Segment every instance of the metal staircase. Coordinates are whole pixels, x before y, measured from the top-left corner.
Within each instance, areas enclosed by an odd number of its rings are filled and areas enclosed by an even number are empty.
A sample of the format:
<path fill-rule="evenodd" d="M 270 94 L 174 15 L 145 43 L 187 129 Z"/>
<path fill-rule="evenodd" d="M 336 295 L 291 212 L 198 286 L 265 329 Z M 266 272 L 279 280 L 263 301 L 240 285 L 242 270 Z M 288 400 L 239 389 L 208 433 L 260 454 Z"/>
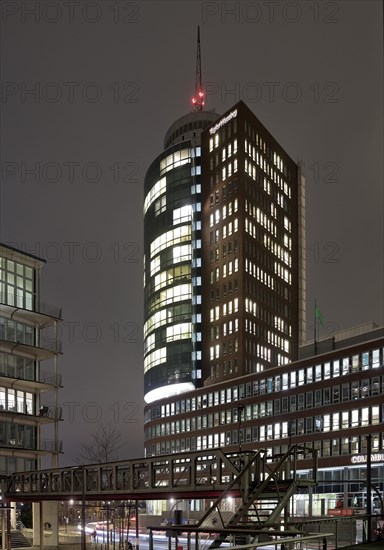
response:
<path fill-rule="evenodd" d="M 223 542 L 233 541 L 237 544 L 246 544 L 268 540 L 273 536 L 286 535 L 296 535 L 297 531 L 291 529 L 289 519 L 289 507 L 292 496 L 300 490 L 307 489 L 316 485 L 317 456 L 314 450 L 299 446 L 291 445 L 285 454 L 271 456 L 264 450 L 260 450 L 252 454 L 248 453 L 234 459 L 233 465 L 238 469 L 238 474 L 226 489 L 203 516 L 196 527 L 200 529 L 218 533 L 209 548 L 219 548 Z M 312 474 L 311 479 L 303 479 L 297 476 L 297 458 L 306 458 L 310 455 L 312 464 Z M 237 499 L 237 507 L 235 512 L 229 513 L 226 509 L 227 498 L 235 491 L 239 491 L 241 496 Z"/>

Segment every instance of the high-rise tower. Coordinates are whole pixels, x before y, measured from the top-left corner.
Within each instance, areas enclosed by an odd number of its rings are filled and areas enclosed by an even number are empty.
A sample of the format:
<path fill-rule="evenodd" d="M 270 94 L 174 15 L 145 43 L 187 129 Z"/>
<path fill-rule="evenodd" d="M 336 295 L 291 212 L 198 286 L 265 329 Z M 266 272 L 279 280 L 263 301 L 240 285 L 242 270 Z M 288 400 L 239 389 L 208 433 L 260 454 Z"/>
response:
<path fill-rule="evenodd" d="M 297 359 L 299 345 L 305 341 L 305 244 L 304 181 L 299 168 L 272 135 L 241 100 L 222 116 L 204 109 L 205 101 L 201 73 L 200 38 L 198 30 L 195 95 L 193 99 L 194 111 L 180 118 L 169 128 L 164 141 L 164 152 L 153 161 L 145 177 L 144 222 L 144 381 L 147 423 L 156 418 L 161 400 L 168 402 L 163 414 L 175 414 L 178 395 L 190 393 L 204 385 L 218 384 L 287 364 Z M 146 449 L 162 448 L 149 440 L 146 433 Z"/>
<path fill-rule="evenodd" d="M 146 403 L 157 399 L 192 389 L 198 385 L 201 378 L 201 170 L 201 131 L 217 119 L 218 115 L 212 112 L 198 110 L 182 117 L 169 128 L 164 141 L 164 152 L 155 159 L 145 176 L 144 227 L 144 291 L 145 295 L 144 312 L 144 382 Z"/>
<path fill-rule="evenodd" d="M 303 182 L 297 165 L 243 102 L 239 102 L 202 134 L 202 218 L 203 264 L 202 277 L 203 285 L 202 306 L 203 324 L 203 380 L 210 383 L 265 370 L 297 359 L 300 340 L 300 324 L 305 324 L 304 307 L 300 302 L 299 288 L 305 287 L 305 272 L 301 265 L 304 234 L 302 209 L 303 203 Z"/>
<path fill-rule="evenodd" d="M 151 165 L 145 177 L 144 224 L 144 389 L 146 402 L 150 403 L 158 399 L 190 390 L 198 386 L 201 380 L 202 331 L 201 310 L 201 265 L 202 261 L 201 218 L 201 132 L 219 118 L 216 113 L 204 110 L 204 95 L 201 78 L 200 36 L 198 30 L 195 96 L 192 101 L 195 110 L 177 120 L 167 131 L 164 142 L 164 152 L 157 157 Z"/>

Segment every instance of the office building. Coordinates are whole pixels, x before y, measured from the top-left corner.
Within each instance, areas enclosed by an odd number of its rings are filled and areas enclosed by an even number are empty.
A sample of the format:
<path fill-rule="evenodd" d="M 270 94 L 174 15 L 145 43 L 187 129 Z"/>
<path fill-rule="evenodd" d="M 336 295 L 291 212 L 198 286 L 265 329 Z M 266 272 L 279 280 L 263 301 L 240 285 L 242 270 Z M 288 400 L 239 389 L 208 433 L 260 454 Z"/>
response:
<path fill-rule="evenodd" d="M 344 509 L 366 509 L 367 465 L 370 461 L 371 478 L 379 499 L 383 496 L 384 462 L 383 448 L 384 420 L 384 329 L 371 324 L 336 334 L 332 338 L 306 343 L 305 278 L 305 199 L 304 180 L 301 170 L 245 104 L 240 102 L 203 129 L 198 158 L 201 181 L 201 218 L 194 217 L 200 208 L 192 209 L 183 223 L 201 231 L 197 248 L 201 261 L 201 278 L 194 279 L 193 255 L 186 257 L 182 284 L 187 286 L 184 303 L 187 315 L 197 313 L 197 317 L 173 319 L 168 309 L 179 307 L 179 291 L 170 290 L 174 284 L 153 253 L 161 241 L 161 253 L 177 259 L 173 268 L 178 266 L 181 239 L 189 239 L 189 228 L 175 234 L 172 223 L 179 218 L 179 205 L 172 206 L 159 231 L 154 234 L 155 213 L 145 221 L 146 262 L 145 269 L 146 313 L 149 305 L 155 323 L 147 312 L 145 331 L 147 360 L 149 342 L 156 347 L 158 342 L 176 342 L 185 355 L 169 355 L 164 343 L 156 359 L 160 391 L 147 394 L 145 413 L 145 453 L 150 456 L 215 448 L 230 452 L 266 449 L 270 455 L 284 453 L 291 444 L 304 445 L 318 452 L 319 482 L 316 493 L 295 498 L 293 513 L 322 515 L 342 501 Z M 146 202 L 160 180 L 159 170 L 152 178 L 146 177 Z M 185 179 L 194 174 L 191 154 L 190 166 L 184 161 Z M 164 152 L 154 164 L 172 158 L 173 149 Z M 299 465 L 300 475 L 307 476 L 308 464 L 303 459 Z M 166 307 L 153 291 L 153 284 L 165 298 Z M 194 302 L 192 288 L 198 281 L 198 299 Z M 196 372 L 192 367 L 197 356 L 200 362 Z M 174 170 L 182 178 L 181 166 Z M 171 145 L 181 151 L 183 144 Z"/>
<path fill-rule="evenodd" d="M 334 507 L 341 498 L 346 508 L 363 508 L 367 485 L 367 450 L 371 445 L 371 469 L 372 485 L 382 497 L 384 489 L 384 404 L 384 328 L 371 324 L 336 334 L 331 338 L 317 342 L 315 355 L 313 342 L 301 348 L 299 360 L 261 372 L 250 374 L 197 389 L 172 399 L 163 399 L 146 407 L 146 452 L 148 456 L 221 447 L 225 451 L 267 449 L 272 454 L 284 453 L 290 444 L 302 445 L 318 450 L 319 484 L 311 504 L 313 514 L 323 514 Z M 309 499 L 303 495 L 295 500 L 295 513 L 309 513 Z M 308 465 L 303 460 L 298 467 L 304 477 Z"/>
<path fill-rule="evenodd" d="M 203 266 L 202 273 L 203 291 L 202 300 L 203 326 L 203 383 L 210 383 L 262 371 L 297 359 L 299 342 L 303 343 L 305 334 L 305 308 L 304 219 L 304 180 L 297 165 L 243 102 L 239 102 L 203 133 L 202 142 L 202 218 Z"/>
<path fill-rule="evenodd" d="M 299 342 L 304 340 L 305 330 L 304 181 L 299 168 L 242 101 L 220 117 L 213 112 L 197 110 L 176 121 L 167 132 L 164 143 L 165 150 L 150 166 L 145 179 L 144 222 L 144 291 L 145 295 L 144 356 L 145 401 L 149 403 L 212 383 L 267 369 L 297 359 Z"/>
<path fill-rule="evenodd" d="M 58 425 L 61 415 L 58 405 L 58 391 L 61 386 L 61 379 L 58 369 L 58 359 L 61 352 L 57 327 L 61 317 L 60 309 L 43 304 L 40 297 L 40 273 L 45 261 L 31 254 L 25 253 L 4 244 L 0 244 L 0 473 L 4 475 L 19 471 L 29 471 L 38 469 L 42 466 L 53 467 L 58 465 L 58 457 L 61 450 L 61 443 L 58 438 Z"/>
<path fill-rule="evenodd" d="M 194 111 L 180 118 L 169 128 L 164 141 L 164 152 L 153 161 L 145 177 L 144 230 L 144 375 L 145 399 L 147 403 L 200 386 L 202 373 L 201 268 L 202 260 L 201 223 L 201 132 L 219 117 L 211 111 Z"/>

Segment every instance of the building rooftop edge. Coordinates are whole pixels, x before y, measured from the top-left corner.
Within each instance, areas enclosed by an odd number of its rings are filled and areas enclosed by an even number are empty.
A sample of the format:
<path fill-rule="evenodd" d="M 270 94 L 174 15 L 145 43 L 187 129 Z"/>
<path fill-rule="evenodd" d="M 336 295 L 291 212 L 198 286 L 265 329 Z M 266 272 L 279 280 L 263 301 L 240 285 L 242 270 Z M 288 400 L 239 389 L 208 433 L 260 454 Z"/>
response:
<path fill-rule="evenodd" d="M 183 393 L 178 396 L 179 398 L 215 390 L 219 387 L 226 387 L 228 384 L 245 383 L 245 378 L 249 381 L 256 375 L 268 377 L 268 375 L 272 375 L 275 369 L 288 368 L 290 369 L 296 365 L 313 360 L 322 362 L 322 357 L 326 356 L 332 353 L 345 351 L 356 346 L 364 344 L 372 344 L 376 341 L 384 338 L 384 326 L 376 326 L 375 328 L 357 336 L 339 341 L 339 346 L 333 349 L 319 350 L 319 353 L 301 356 L 296 360 L 284 365 L 280 365 L 258 373 L 250 373 L 245 375 L 232 378 L 208 385 L 205 385 Z M 145 408 L 153 406 L 165 401 L 170 398 L 164 398 L 149 404 L 145 404 Z M 322 341 L 328 342 L 333 340 L 332 337 Z M 310 343 L 305 345 L 311 347 Z M 358 326 L 365 326 L 364 324 Z"/>
<path fill-rule="evenodd" d="M 4 249 L 16 254 L 20 255 L 20 257 L 24 257 L 33 259 L 42 264 L 46 264 L 46 260 L 42 258 L 28 252 L 26 252 L 2 242 L 0 242 L 0 254 L 3 248 Z"/>

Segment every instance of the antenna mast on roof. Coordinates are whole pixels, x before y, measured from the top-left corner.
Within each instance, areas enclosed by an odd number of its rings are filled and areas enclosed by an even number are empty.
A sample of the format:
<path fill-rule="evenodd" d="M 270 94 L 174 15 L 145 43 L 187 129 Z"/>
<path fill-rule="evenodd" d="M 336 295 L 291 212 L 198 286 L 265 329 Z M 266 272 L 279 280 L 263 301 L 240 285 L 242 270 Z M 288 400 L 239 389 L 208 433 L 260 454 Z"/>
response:
<path fill-rule="evenodd" d="M 196 111 L 202 111 L 205 104 L 204 94 L 202 81 L 201 64 L 200 36 L 200 28 L 198 25 L 197 40 L 197 48 L 196 71 L 195 94 L 192 100 L 194 106 Z"/>

